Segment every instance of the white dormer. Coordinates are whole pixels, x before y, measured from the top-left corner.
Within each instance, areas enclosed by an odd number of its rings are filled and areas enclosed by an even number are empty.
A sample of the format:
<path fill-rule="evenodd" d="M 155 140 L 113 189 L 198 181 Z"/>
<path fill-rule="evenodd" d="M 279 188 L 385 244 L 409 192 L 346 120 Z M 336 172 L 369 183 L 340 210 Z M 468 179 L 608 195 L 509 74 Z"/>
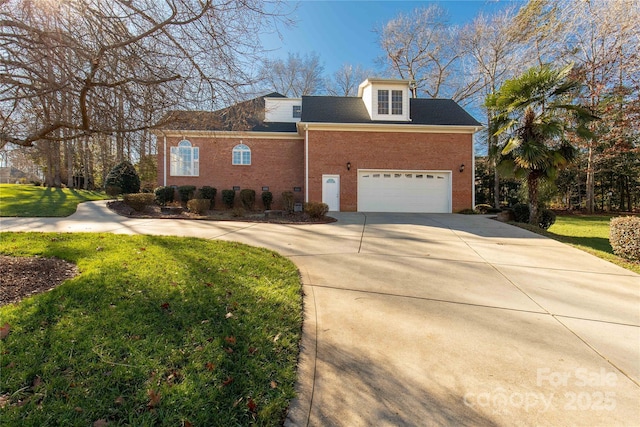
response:
<path fill-rule="evenodd" d="M 381 121 L 410 121 L 409 102 L 410 97 L 409 80 L 379 79 L 367 79 L 359 85 L 358 92 L 358 96 L 362 98 L 372 120 Z"/>
<path fill-rule="evenodd" d="M 300 121 L 302 109 L 302 98 L 284 98 L 280 97 L 274 98 L 265 97 L 265 122 L 277 122 L 296 123 Z"/>

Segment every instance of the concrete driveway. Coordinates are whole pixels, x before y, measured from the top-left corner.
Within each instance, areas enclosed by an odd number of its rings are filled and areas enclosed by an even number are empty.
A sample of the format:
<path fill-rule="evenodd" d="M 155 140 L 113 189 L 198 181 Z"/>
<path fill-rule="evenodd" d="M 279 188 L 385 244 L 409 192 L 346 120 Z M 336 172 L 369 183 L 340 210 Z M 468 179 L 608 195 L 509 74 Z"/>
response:
<path fill-rule="evenodd" d="M 303 426 L 530 425 L 640 425 L 640 276 L 566 245 L 484 217 L 440 214 L 382 214 L 336 213 L 337 223 L 321 225 L 285 225 L 219 222 L 125 219 L 105 210 L 103 202 L 83 204 L 72 217 L 60 219 L 0 219 L 1 231 L 78 231 L 182 235 L 236 241 L 271 248 L 292 259 L 300 269 L 304 286 L 305 319 L 299 369 L 298 397 L 292 403 L 286 425 Z"/>

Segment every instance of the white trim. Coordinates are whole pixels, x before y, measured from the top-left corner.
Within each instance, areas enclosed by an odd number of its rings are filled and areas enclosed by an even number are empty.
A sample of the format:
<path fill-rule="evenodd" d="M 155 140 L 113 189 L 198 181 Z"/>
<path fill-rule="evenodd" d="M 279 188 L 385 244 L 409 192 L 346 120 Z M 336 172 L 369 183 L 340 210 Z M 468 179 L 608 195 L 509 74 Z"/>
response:
<path fill-rule="evenodd" d="M 305 139 L 304 137 L 305 145 L 305 203 L 309 203 L 309 145 L 308 124 L 305 128 Z"/>
<path fill-rule="evenodd" d="M 299 133 L 289 132 L 268 132 L 220 131 L 186 130 L 167 130 L 163 131 L 160 131 L 163 135 L 173 137 L 198 137 L 217 138 L 221 139 L 226 138 L 244 138 L 267 139 L 284 139 L 301 140 L 304 138 Z"/>
<path fill-rule="evenodd" d="M 475 209 L 476 203 L 475 186 L 476 170 L 475 165 L 476 167 L 475 150 L 475 139 L 476 138 L 472 137 L 472 180 L 471 184 L 472 190 L 472 204 L 471 209 Z"/>
<path fill-rule="evenodd" d="M 408 124 L 370 123 L 317 123 L 301 123 L 307 126 L 312 130 L 343 131 L 361 131 L 384 132 L 411 133 L 444 133 L 467 134 L 472 134 L 477 132 L 483 128 L 482 126 L 467 126 L 445 125 L 426 125 Z"/>
<path fill-rule="evenodd" d="M 164 155 L 163 174 L 163 186 L 167 187 L 167 140 L 166 135 L 163 135 L 163 151 Z"/>

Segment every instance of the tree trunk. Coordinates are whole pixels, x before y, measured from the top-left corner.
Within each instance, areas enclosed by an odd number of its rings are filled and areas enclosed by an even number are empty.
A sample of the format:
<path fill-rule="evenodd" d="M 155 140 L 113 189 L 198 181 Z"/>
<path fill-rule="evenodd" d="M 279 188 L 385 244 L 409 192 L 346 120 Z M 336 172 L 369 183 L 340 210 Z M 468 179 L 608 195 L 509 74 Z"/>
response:
<path fill-rule="evenodd" d="M 528 192 L 529 200 L 529 209 L 530 211 L 529 224 L 537 226 L 539 224 L 538 219 L 539 214 L 538 211 L 538 178 L 537 174 L 533 173 L 529 173 L 527 177 Z"/>
<path fill-rule="evenodd" d="M 590 140 L 588 151 L 586 180 L 585 184 L 586 190 L 586 207 L 587 213 L 592 214 L 595 208 L 595 189 L 594 154 L 593 145 Z"/>

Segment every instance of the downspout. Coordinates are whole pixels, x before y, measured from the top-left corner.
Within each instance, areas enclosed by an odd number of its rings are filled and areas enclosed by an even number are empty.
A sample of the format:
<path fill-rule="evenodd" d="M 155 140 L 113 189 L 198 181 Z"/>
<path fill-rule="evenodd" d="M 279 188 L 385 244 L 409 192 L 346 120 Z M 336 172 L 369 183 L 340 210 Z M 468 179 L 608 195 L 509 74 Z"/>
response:
<path fill-rule="evenodd" d="M 475 133 L 473 134 L 472 135 L 472 175 L 471 173 L 472 181 L 472 204 L 471 209 L 475 209 L 476 204 L 475 185 L 475 176 L 476 178 L 475 172 L 476 168 L 475 167 L 475 137 L 476 133 Z"/>
<path fill-rule="evenodd" d="M 166 135 L 163 131 L 163 182 L 163 186 L 167 187 L 167 159 L 166 144 L 167 142 Z"/>
<path fill-rule="evenodd" d="M 309 154 L 308 133 L 308 124 L 305 124 L 305 203 L 309 203 Z"/>

